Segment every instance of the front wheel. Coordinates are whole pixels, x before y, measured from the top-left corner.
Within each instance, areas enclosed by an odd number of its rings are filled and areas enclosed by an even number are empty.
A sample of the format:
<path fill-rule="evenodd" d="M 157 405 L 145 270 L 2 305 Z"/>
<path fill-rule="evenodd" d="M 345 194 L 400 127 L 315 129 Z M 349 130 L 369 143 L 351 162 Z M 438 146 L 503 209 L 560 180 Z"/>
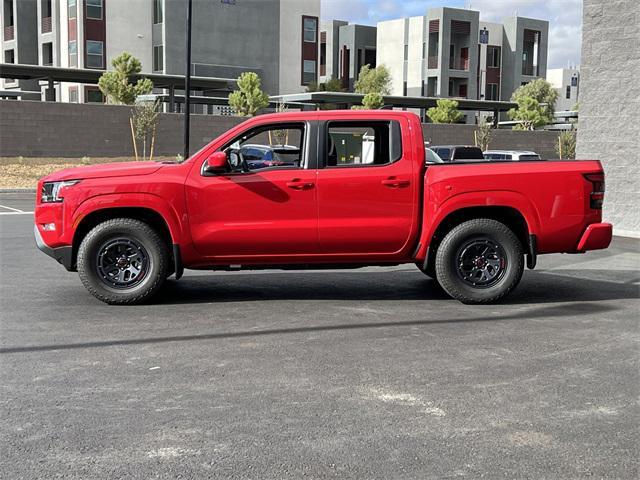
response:
<path fill-rule="evenodd" d="M 463 223 L 452 229 L 445 237 L 437 250 L 435 268 L 438 281 L 442 287 L 448 294 L 464 303 L 471 304 L 481 304 L 494 302 L 502 298 L 513 290 L 521 279 L 524 268 L 524 253 L 520 242 L 511 229 L 499 222 L 491 219 L 474 219 Z"/>
<path fill-rule="evenodd" d="M 146 223 L 130 218 L 118 218 L 105 221 L 92 229 L 81 242 L 78 253 L 78 270 L 81 281 L 91 294 L 105 303 L 125 305 L 141 303 L 153 296 L 163 284 L 170 271 L 170 254 L 166 244 L 157 232 Z"/>

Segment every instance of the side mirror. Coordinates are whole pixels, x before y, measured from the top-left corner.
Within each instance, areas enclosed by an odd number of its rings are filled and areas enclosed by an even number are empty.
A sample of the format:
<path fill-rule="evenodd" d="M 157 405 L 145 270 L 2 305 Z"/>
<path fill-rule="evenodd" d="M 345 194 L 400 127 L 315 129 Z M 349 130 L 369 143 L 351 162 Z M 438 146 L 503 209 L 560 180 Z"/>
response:
<path fill-rule="evenodd" d="M 226 152 L 221 151 L 217 151 L 208 157 L 206 161 L 206 170 L 210 172 L 225 171 L 228 165 L 228 161 Z"/>

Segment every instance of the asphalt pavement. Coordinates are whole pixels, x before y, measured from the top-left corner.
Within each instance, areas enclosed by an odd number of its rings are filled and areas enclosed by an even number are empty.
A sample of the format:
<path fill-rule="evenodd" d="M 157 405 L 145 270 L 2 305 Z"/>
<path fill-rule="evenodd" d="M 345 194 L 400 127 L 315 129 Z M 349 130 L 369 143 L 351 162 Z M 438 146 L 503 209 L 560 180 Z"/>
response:
<path fill-rule="evenodd" d="M 466 306 L 448 298 L 434 282 L 411 266 L 340 271 L 273 271 L 224 273 L 188 272 L 181 281 L 169 281 L 155 304 L 129 307 L 106 306 L 89 295 L 74 275 L 35 248 L 30 213 L 34 195 L 0 193 L 0 477 L 9 479 L 60 478 L 474 478 L 598 478 L 637 479 L 640 471 L 640 241 L 616 238 L 610 249 L 587 254 L 541 256 L 536 271 L 527 271 L 518 289 L 500 305 Z"/>

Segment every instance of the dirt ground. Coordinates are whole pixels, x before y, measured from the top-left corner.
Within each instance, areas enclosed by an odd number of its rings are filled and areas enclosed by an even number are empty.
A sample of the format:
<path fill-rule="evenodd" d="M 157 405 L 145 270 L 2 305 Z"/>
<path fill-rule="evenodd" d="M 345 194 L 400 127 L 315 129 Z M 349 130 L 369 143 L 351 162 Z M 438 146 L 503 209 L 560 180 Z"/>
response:
<path fill-rule="evenodd" d="M 86 157 L 82 158 L 37 158 L 15 157 L 0 157 L 0 189 L 4 189 L 27 188 L 32 189 L 36 187 L 38 179 L 55 171 L 67 168 L 94 164 L 118 162 L 133 161 L 133 158 L 127 157 L 91 158 Z M 173 160 L 173 158 L 165 157 L 154 157 L 154 160 Z"/>

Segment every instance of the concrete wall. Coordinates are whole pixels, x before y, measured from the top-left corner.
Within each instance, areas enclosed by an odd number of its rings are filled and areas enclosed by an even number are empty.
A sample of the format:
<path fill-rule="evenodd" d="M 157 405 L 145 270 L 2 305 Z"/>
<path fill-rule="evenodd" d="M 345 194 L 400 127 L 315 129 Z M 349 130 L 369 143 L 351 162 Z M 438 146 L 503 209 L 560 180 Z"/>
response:
<path fill-rule="evenodd" d="M 577 151 L 578 158 L 601 159 L 606 172 L 606 193 L 604 213 L 605 220 L 614 223 L 614 232 L 623 235 L 640 236 L 640 150 L 640 84 L 637 80 L 640 75 L 640 3 L 636 0 L 585 0 L 583 11 L 583 35 L 580 86 L 580 109 Z"/>
<path fill-rule="evenodd" d="M 106 65 L 110 70 L 112 60 L 126 50 L 142 62 L 142 72 L 149 73 L 153 72 L 153 56 L 152 37 L 153 15 L 153 2 L 146 0 L 108 0 L 106 4 L 105 12 L 106 16 Z M 133 23 L 130 19 L 137 19 Z"/>
<path fill-rule="evenodd" d="M 19 156 L 32 157 L 106 157 L 133 156 L 133 150 L 129 123 L 130 107 L 122 106 L 0 100 L 0 156 L 5 157 Z M 156 137 L 155 154 L 161 156 L 175 156 L 183 151 L 183 116 L 179 114 L 160 114 Z M 244 119 L 235 117 L 192 115 L 190 145 L 193 153 L 207 143 Z"/>
<path fill-rule="evenodd" d="M 0 157 L 22 156 L 27 157 L 112 157 L 133 155 L 129 123 L 130 107 L 107 105 L 77 104 L 0 100 Z M 541 131 L 525 132 L 495 129 L 490 147 L 495 149 L 535 150 L 545 158 L 557 158 L 554 148 L 558 133 Z M 204 115 L 192 115 L 191 146 L 193 152 L 244 119 L 235 117 Z M 182 152 L 183 130 L 183 116 L 179 114 L 160 114 L 155 151 L 158 156 L 173 156 Z M 425 124 L 423 128 L 425 139 L 433 144 L 473 144 L 473 132 L 475 127 L 471 125 L 443 125 Z"/>

